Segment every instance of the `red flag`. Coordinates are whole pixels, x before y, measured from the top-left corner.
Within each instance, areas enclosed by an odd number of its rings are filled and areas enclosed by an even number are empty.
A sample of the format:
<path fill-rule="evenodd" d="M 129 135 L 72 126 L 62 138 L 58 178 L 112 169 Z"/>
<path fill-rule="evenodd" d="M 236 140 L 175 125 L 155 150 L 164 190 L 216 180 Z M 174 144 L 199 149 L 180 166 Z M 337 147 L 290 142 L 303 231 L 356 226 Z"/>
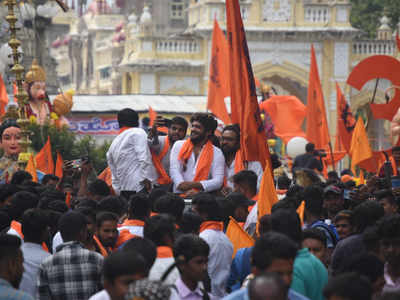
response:
<path fill-rule="evenodd" d="M 262 102 L 260 105 L 260 109 L 266 111 L 269 115 L 271 119 L 274 126 L 274 134 L 281 138 L 286 144 L 292 138 L 298 136 L 305 137 L 305 134 L 302 129 L 301 126 L 306 115 L 306 107 L 297 97 L 293 96 L 276 96 L 274 95 L 267 100 Z"/>
<path fill-rule="evenodd" d="M 220 28 L 216 19 L 214 22 L 214 27 L 212 37 L 212 56 L 210 66 L 209 74 L 208 97 L 207 108 L 219 119 L 226 124 L 231 124 L 231 119 L 227 111 L 224 98 L 230 96 L 229 77 L 228 70 L 229 72 L 229 46 L 224 34 Z"/>
<path fill-rule="evenodd" d="M 396 41 L 398 49 L 399 53 L 400 51 L 400 37 L 398 33 L 397 33 L 396 37 Z"/>
<path fill-rule="evenodd" d="M 306 135 L 308 141 L 314 143 L 317 149 L 322 149 L 327 148 L 330 140 L 328 126 L 326 118 L 326 114 L 323 94 L 319 76 L 317 63 L 315 53 L 314 47 L 312 45 L 311 50 L 311 61 L 309 79 L 308 93 L 307 102 L 307 124 Z"/>
<path fill-rule="evenodd" d="M 267 143 L 265 130 L 261 119 L 256 92 L 255 82 L 251 65 L 247 43 L 238 0 L 226 1 L 227 29 L 227 35 L 229 38 L 229 66 L 231 103 L 232 121 L 239 124 L 241 129 L 241 149 L 244 161 L 259 161 L 265 167 L 266 160 L 269 159 L 269 151 Z"/>
<path fill-rule="evenodd" d="M 5 107 L 7 106 L 9 99 L 8 100 L 8 95 L 6 89 L 6 87 L 3 80 L 2 76 L 0 74 L 0 115 L 6 114 L 5 113 Z"/>
<path fill-rule="evenodd" d="M 157 112 L 153 110 L 151 106 L 149 106 L 149 115 L 150 121 L 149 126 L 151 127 L 153 126 L 155 121 L 157 117 Z M 168 128 L 166 127 L 158 127 L 157 130 L 164 133 L 168 134 Z"/>
<path fill-rule="evenodd" d="M 47 141 L 41 150 L 39 151 L 35 157 L 36 163 L 36 169 L 44 173 L 45 174 L 53 174 L 54 172 L 54 163 L 52 155 L 51 145 L 50 141 L 50 137 L 48 137 Z"/>
<path fill-rule="evenodd" d="M 55 171 L 55 175 L 61 179 L 63 176 L 63 159 L 60 153 L 57 150 L 57 157 Z"/>
<path fill-rule="evenodd" d="M 338 83 L 336 83 L 337 99 L 337 143 L 340 143 L 337 146 L 343 145 L 345 151 L 349 154 L 350 148 L 352 135 L 356 124 L 356 121 L 344 96 L 342 92 Z"/>

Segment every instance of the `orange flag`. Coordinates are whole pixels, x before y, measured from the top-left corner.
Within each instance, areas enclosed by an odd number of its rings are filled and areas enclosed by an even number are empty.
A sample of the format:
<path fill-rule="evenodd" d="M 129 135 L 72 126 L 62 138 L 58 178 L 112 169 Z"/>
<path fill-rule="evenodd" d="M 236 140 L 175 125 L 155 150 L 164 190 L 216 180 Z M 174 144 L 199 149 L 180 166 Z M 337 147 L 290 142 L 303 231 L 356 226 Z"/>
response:
<path fill-rule="evenodd" d="M 149 115 L 150 121 L 149 126 L 151 127 L 153 126 L 155 121 L 157 117 L 157 112 L 154 111 L 150 105 L 149 108 Z M 168 128 L 166 127 L 158 127 L 157 130 L 159 131 L 167 134 L 168 132 Z"/>
<path fill-rule="evenodd" d="M 224 98 L 230 96 L 229 77 L 228 73 L 229 69 L 229 52 L 228 43 L 223 32 L 220 28 L 217 21 L 214 19 L 214 27 L 212 37 L 212 53 L 210 65 L 209 75 L 208 96 L 207 109 L 211 111 L 216 117 L 226 124 L 231 124 L 231 119 L 227 111 Z"/>
<path fill-rule="evenodd" d="M 37 172 L 36 169 L 34 161 L 33 155 L 31 155 L 28 162 L 26 167 L 25 170 L 27 172 L 32 175 L 32 181 L 34 182 L 38 182 Z"/>
<path fill-rule="evenodd" d="M 360 165 L 361 168 L 362 166 L 359 164 L 366 161 L 373 157 L 373 154 L 369 143 L 367 134 L 364 125 L 363 118 L 359 117 L 354 130 L 350 150 L 350 154 L 352 159 L 351 166 L 354 170 L 355 165 Z"/>
<path fill-rule="evenodd" d="M 226 235 L 230 240 L 232 244 L 234 249 L 232 258 L 233 257 L 234 257 L 238 249 L 245 248 L 251 247 L 253 246 L 255 242 L 253 238 L 245 231 L 243 229 L 230 215 L 230 220 L 226 230 Z"/>
<path fill-rule="evenodd" d="M 63 176 L 63 159 L 60 153 L 57 150 L 57 157 L 55 169 L 55 175 L 61 179 Z"/>
<path fill-rule="evenodd" d="M 300 219 L 301 223 L 302 227 L 304 223 L 304 215 L 305 205 L 305 201 L 302 201 L 300 205 L 297 210 L 297 213 Z"/>
<path fill-rule="evenodd" d="M 344 96 L 342 92 L 338 83 L 336 83 L 337 99 L 337 141 L 335 146 L 340 148 L 340 145 L 343 145 L 345 151 L 349 154 L 350 148 L 352 135 L 356 124 L 356 121 Z"/>
<path fill-rule="evenodd" d="M 230 77 L 231 113 L 232 122 L 240 124 L 241 132 L 241 149 L 244 161 L 259 161 L 265 167 L 266 160 L 270 161 L 269 149 L 267 143 L 265 130 L 261 119 L 256 92 L 255 82 L 250 60 L 248 47 L 244 28 L 241 16 L 240 7 L 238 0 L 233 0 L 229 1 L 225 1 L 226 5 L 227 25 L 227 35 L 229 38 L 229 73 Z"/>
<path fill-rule="evenodd" d="M 106 185 L 112 186 L 112 175 L 110 167 L 107 167 L 99 174 L 97 178 L 102 180 L 106 182 L 108 184 Z"/>
<path fill-rule="evenodd" d="M 274 95 L 267 100 L 262 102 L 260 105 L 260 110 L 268 113 L 274 126 L 274 131 L 275 135 L 281 138 L 286 144 L 292 138 L 298 136 L 305 137 L 305 134 L 301 127 L 304 119 L 306 115 L 306 107 L 297 97 L 293 96 L 278 96 Z"/>
<path fill-rule="evenodd" d="M 360 185 L 364 185 L 365 183 L 364 173 L 361 169 L 360 173 L 359 182 L 358 180 L 357 186 Z"/>
<path fill-rule="evenodd" d="M 314 47 L 312 45 L 311 50 L 311 61 L 309 77 L 309 81 L 307 103 L 307 125 L 306 132 L 307 140 L 315 144 L 316 149 L 322 149 L 327 148 L 330 140 L 325 107 L 323 94 L 319 76 L 317 63 L 315 53 Z"/>
<path fill-rule="evenodd" d="M 45 174 L 53 174 L 54 172 L 54 163 L 52 155 L 51 145 L 50 140 L 50 139 L 49 135 L 47 141 L 43 147 L 37 154 L 35 157 L 36 163 L 36 167 L 37 169 Z"/>
<path fill-rule="evenodd" d="M 6 114 L 5 113 L 5 107 L 7 106 L 9 99 L 8 100 L 8 95 L 7 93 L 5 84 L 1 75 L 0 76 L 0 115 Z"/>
<path fill-rule="evenodd" d="M 278 202 L 277 192 L 276 191 L 274 182 L 270 165 L 268 161 L 267 162 L 263 175 L 260 185 L 260 188 L 258 196 L 258 219 L 259 219 L 266 214 L 270 214 L 273 205 Z"/>

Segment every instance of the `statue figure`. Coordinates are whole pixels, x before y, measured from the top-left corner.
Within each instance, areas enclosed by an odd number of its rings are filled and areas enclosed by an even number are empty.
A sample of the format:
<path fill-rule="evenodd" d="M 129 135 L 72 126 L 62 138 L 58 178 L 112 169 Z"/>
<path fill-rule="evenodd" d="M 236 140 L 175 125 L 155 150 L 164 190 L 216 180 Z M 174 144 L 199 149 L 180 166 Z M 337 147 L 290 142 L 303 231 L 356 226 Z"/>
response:
<path fill-rule="evenodd" d="M 10 182 L 11 178 L 15 172 L 19 170 L 18 162 L 18 156 L 21 150 L 19 143 L 21 136 L 21 131 L 15 119 L 5 119 L 0 126 L 0 144 L 2 148 L 4 153 L 0 160 L 0 183 L 6 183 Z"/>

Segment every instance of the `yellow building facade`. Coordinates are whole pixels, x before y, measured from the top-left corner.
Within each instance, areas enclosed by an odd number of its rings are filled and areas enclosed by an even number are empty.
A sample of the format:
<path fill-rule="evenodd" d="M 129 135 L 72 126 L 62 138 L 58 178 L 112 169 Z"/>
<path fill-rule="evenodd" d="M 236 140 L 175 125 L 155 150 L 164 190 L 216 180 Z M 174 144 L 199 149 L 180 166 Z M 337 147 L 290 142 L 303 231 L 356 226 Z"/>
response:
<path fill-rule="evenodd" d="M 56 17 L 53 22 L 70 22 L 70 32 L 67 38 L 60 38 L 61 43 L 52 48 L 52 54 L 58 63 L 57 71 L 63 88 L 74 88 L 81 94 L 139 94 L 206 95 L 207 93 L 213 23 L 216 18 L 222 29 L 226 28 L 225 0 L 182 0 L 187 20 L 187 27 L 182 33 L 170 35 L 159 34 L 150 7 L 145 6 L 142 12 L 124 17 L 123 15 L 87 13 L 82 19 L 73 14 Z M 255 76 L 261 81 L 274 87 L 278 94 L 293 94 L 306 103 L 311 44 L 315 48 L 321 81 L 323 87 L 331 134 L 335 135 L 336 109 L 336 81 L 340 84 L 354 111 L 367 106 L 376 82 L 369 82 L 363 91 L 359 92 L 346 85 L 347 78 L 354 66 L 366 57 L 379 54 L 399 57 L 392 32 L 388 26 L 389 20 L 384 17 L 376 40 L 363 40 L 359 31 L 353 28 L 350 23 L 351 6 L 348 0 L 239 0 L 252 63 Z M 391 83 L 381 80 L 378 85 L 376 103 L 384 102 L 384 91 Z M 369 133 L 378 135 L 386 125 L 382 122 L 371 123 Z M 171 18 L 175 18 L 171 4 L 165 13 L 169 13 Z M 380 148 L 386 139 L 383 135 L 376 146 Z M 365 113 L 368 117 L 368 107 Z"/>

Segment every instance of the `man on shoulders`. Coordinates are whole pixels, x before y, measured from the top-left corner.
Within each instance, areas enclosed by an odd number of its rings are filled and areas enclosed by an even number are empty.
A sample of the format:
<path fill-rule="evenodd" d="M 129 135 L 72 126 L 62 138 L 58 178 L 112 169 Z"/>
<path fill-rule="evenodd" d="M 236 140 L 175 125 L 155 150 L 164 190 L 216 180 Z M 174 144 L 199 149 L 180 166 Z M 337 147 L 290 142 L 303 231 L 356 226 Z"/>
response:
<path fill-rule="evenodd" d="M 296 157 L 294 161 L 292 170 L 295 170 L 295 168 L 305 168 L 322 172 L 323 168 L 322 162 L 321 160 L 322 156 L 319 156 L 319 161 L 316 157 L 315 145 L 312 143 L 308 143 L 305 148 L 306 152 L 305 154 L 300 155 Z"/>
<path fill-rule="evenodd" d="M 112 184 L 113 188 L 117 194 L 124 192 L 133 193 L 151 189 L 151 185 L 156 181 L 157 176 L 156 171 L 153 165 L 150 150 L 147 141 L 147 134 L 143 129 L 139 128 L 138 115 L 136 111 L 128 108 L 118 111 L 118 121 L 120 129 L 120 133 L 113 141 L 107 153 L 107 159 L 112 175 Z"/>
<path fill-rule="evenodd" d="M 165 121 L 161 118 L 156 119 L 152 128 L 148 136 L 148 143 L 151 150 L 152 157 L 154 166 L 156 169 L 158 176 L 157 183 L 161 186 L 166 187 L 168 190 L 172 181 L 169 175 L 170 163 L 170 156 L 171 150 L 173 146 L 176 141 L 184 139 L 187 131 L 188 123 L 184 118 L 177 116 L 172 119 L 168 127 L 168 136 L 159 136 L 157 130 L 159 126 L 164 126 Z"/>
<path fill-rule="evenodd" d="M 203 113 L 196 113 L 191 118 L 191 131 L 190 138 L 185 141 L 176 141 L 171 151 L 170 164 L 170 175 L 174 185 L 172 190 L 176 193 L 184 193 L 188 196 L 192 196 L 200 191 L 210 192 L 215 191 L 221 188 L 224 180 L 224 157 L 221 150 L 213 145 L 210 139 L 214 132 L 217 126 L 217 122 L 211 115 Z"/>

